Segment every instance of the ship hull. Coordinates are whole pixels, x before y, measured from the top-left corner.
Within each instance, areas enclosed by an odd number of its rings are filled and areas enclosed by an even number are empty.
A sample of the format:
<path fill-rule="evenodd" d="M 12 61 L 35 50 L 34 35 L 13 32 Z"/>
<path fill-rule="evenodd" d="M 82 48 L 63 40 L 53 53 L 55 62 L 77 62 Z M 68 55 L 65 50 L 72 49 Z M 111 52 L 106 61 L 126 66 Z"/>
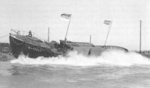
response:
<path fill-rule="evenodd" d="M 60 55 L 57 53 L 55 53 L 51 51 L 52 50 L 44 47 L 42 47 L 28 43 L 20 39 L 15 37 L 15 36 L 10 35 L 9 37 L 10 41 L 10 45 L 12 52 L 13 56 L 16 58 L 20 57 L 18 56 L 22 54 L 24 55 L 32 58 L 36 58 L 40 56 L 47 57 L 54 57 Z"/>
<path fill-rule="evenodd" d="M 51 43 L 41 41 L 41 40 L 35 37 L 24 36 L 20 35 L 16 35 L 10 34 L 9 38 L 10 40 L 10 45 L 12 52 L 13 56 L 16 58 L 20 57 L 18 56 L 22 54 L 24 55 L 32 58 L 36 58 L 40 56 L 45 57 L 55 57 L 60 55 L 65 56 L 66 56 L 68 52 L 73 51 L 77 51 L 78 54 L 81 54 L 87 56 L 99 56 L 105 51 L 115 49 L 119 50 L 128 51 L 128 50 L 122 47 L 116 46 L 96 46 L 90 43 L 82 42 L 75 42 L 60 40 L 60 43 L 58 43 L 55 41 L 49 42 Z"/>
<path fill-rule="evenodd" d="M 93 43 L 81 42 L 76 42 L 68 41 L 60 40 L 60 47 L 65 47 L 64 50 L 66 49 L 66 51 L 77 51 L 78 54 L 81 54 L 85 56 L 99 56 L 104 52 L 106 52 L 112 50 L 118 50 L 126 52 L 127 52 L 129 51 L 125 48 L 117 46 L 98 46 L 91 44 Z"/>

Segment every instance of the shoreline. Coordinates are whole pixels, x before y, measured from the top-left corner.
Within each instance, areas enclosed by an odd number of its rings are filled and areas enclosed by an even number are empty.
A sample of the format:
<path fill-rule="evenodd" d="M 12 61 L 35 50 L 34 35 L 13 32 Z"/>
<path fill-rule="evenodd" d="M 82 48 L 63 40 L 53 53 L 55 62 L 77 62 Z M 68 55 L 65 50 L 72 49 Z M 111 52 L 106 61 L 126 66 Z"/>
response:
<path fill-rule="evenodd" d="M 14 59 L 13 55 L 10 53 L 1 53 L 0 51 L 0 61 L 9 61 Z"/>

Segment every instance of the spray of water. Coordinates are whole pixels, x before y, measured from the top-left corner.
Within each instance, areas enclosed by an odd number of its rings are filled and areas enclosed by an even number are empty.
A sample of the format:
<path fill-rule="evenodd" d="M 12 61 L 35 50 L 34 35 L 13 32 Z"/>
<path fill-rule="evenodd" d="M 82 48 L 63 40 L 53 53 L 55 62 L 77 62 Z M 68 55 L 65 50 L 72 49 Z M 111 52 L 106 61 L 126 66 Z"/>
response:
<path fill-rule="evenodd" d="M 18 59 L 12 60 L 11 63 L 27 64 L 30 65 L 61 65 L 78 66 L 90 66 L 105 65 L 120 66 L 124 66 L 141 65 L 150 65 L 150 60 L 147 58 L 141 55 L 134 52 L 126 52 L 118 50 L 111 50 L 103 52 L 101 56 L 85 56 L 81 54 L 79 54 L 75 51 L 68 53 L 68 57 L 59 56 L 57 57 L 48 57 L 50 58 L 39 57 L 35 59 L 27 57 L 23 56 L 25 55 L 20 55 Z"/>

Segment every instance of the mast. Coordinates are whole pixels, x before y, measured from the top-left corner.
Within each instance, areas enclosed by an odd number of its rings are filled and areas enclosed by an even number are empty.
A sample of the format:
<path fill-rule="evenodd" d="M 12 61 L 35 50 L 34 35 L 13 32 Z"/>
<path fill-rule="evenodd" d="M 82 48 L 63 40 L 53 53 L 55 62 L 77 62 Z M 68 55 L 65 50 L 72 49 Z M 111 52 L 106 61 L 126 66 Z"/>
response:
<path fill-rule="evenodd" d="M 90 36 L 90 44 L 91 42 L 91 34 Z"/>
<path fill-rule="evenodd" d="M 50 39 L 49 36 L 49 31 L 50 33 L 49 28 L 48 26 L 48 43 Z"/>
<path fill-rule="evenodd" d="M 141 48 L 142 44 L 141 40 L 142 42 L 142 30 L 141 29 L 142 25 L 142 21 L 140 19 L 140 42 L 139 49 L 141 54 Z"/>

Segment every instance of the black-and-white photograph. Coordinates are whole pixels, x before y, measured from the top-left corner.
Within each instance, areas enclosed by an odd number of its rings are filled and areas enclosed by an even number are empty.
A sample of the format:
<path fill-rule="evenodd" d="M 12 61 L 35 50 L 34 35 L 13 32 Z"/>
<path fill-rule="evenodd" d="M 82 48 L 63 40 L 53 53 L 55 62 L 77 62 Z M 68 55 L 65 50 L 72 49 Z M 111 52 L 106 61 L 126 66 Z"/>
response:
<path fill-rule="evenodd" d="M 150 88 L 150 26 L 150 0 L 0 0 L 0 88 Z"/>

